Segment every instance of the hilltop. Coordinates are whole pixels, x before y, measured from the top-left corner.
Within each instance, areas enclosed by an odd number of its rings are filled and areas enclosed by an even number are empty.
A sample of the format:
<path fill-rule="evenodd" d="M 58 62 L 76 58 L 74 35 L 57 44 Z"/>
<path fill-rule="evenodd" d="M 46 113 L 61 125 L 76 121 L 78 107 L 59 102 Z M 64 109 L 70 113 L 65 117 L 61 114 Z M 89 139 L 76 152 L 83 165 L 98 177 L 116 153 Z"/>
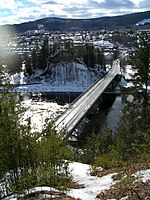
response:
<path fill-rule="evenodd" d="M 150 18 L 150 11 L 145 11 L 147 12 L 141 12 L 123 15 L 119 16 L 111 17 L 102 17 L 98 18 L 82 19 L 70 19 L 56 18 L 50 17 L 37 20 L 19 24 L 9 25 L 4 25 L 0 27 L 1 30 L 5 29 L 3 28 L 8 28 L 12 30 L 12 31 L 23 32 L 30 30 L 34 30 L 39 28 L 39 26 L 43 28 L 48 31 L 75 31 L 90 30 L 109 29 L 113 28 L 113 29 L 121 27 L 128 28 L 133 28 L 137 27 L 137 24 L 142 26 L 145 24 L 140 24 L 141 21 L 145 20 L 147 25 L 149 26 L 149 22 L 150 21 L 146 20 Z"/>

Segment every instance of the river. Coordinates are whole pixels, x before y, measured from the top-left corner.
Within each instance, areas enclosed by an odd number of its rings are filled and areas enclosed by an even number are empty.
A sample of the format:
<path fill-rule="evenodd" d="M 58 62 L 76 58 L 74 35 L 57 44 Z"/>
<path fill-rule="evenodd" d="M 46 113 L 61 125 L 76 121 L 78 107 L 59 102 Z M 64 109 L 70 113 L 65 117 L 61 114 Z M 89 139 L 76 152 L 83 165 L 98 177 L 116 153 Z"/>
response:
<path fill-rule="evenodd" d="M 121 95 L 117 95 L 112 104 L 109 108 L 100 108 L 100 110 L 95 114 L 91 116 L 89 115 L 84 118 L 82 123 L 76 128 L 79 129 L 79 132 L 83 132 L 86 134 L 92 131 L 98 132 L 103 128 L 108 128 L 112 130 L 112 132 L 115 132 L 118 123 L 121 116 L 123 107 L 124 107 L 124 103 Z M 44 100 L 45 98 L 50 101 L 56 101 L 60 104 L 67 103 L 65 102 L 70 103 L 81 94 L 79 93 L 60 93 L 56 94 L 52 93 L 54 94 L 43 94 L 42 97 Z"/>
<path fill-rule="evenodd" d="M 118 123 L 120 119 L 122 112 L 123 106 L 124 108 L 124 103 L 122 99 L 122 96 L 117 96 L 112 106 L 107 110 L 105 110 L 106 114 L 106 117 L 104 121 L 104 127 L 106 127 L 112 129 L 113 133 L 115 131 L 118 125 Z"/>
<path fill-rule="evenodd" d="M 78 130 L 79 134 L 87 136 L 85 135 L 87 135 L 94 131 L 94 132 L 98 132 L 102 129 L 104 128 L 108 128 L 112 130 L 112 132 L 115 132 L 118 123 L 121 115 L 124 104 L 124 103 L 122 100 L 122 96 L 120 95 L 121 96 L 116 96 L 113 100 L 112 104 L 109 108 L 108 106 L 105 105 L 104 107 L 100 107 L 98 111 L 91 115 L 91 114 L 86 115 L 82 121 L 79 125 L 76 130 Z M 37 98 L 37 102 L 40 97 L 40 101 L 53 102 L 55 101 L 56 102 L 62 106 L 67 104 L 65 103 L 70 103 L 80 95 L 82 93 L 44 93 L 40 95 L 38 93 L 37 96 L 32 96 L 27 94 L 22 98 L 25 100 L 29 99 L 30 98 L 34 99 Z"/>

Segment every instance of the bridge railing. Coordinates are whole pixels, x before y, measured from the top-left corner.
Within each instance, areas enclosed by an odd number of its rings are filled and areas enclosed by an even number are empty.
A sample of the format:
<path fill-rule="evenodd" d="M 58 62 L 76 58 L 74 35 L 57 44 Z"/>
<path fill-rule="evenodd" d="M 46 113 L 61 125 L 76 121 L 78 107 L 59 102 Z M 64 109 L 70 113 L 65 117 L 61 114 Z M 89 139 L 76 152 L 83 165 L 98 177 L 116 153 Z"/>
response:
<path fill-rule="evenodd" d="M 75 103 L 81 98 L 83 98 L 81 97 L 86 95 L 84 94 L 87 94 L 90 90 L 92 93 L 91 88 L 92 88 L 96 85 L 98 85 L 96 84 L 100 81 L 103 81 L 113 69 L 112 67 L 110 70 L 111 71 L 106 72 L 106 74 L 102 77 L 98 79 L 98 80 L 88 87 L 86 91 L 85 91 L 76 98 L 70 105 L 68 109 L 69 109 L 71 105 Z M 118 59 L 117 59 L 113 62 L 118 62 Z"/>
<path fill-rule="evenodd" d="M 119 72 L 120 68 L 119 69 L 119 65 L 118 61 L 120 60 L 116 60 L 113 62 L 113 66 L 107 74 L 102 78 L 98 80 L 92 85 L 83 93 L 73 102 L 72 103 L 66 111 L 57 119 L 56 118 L 55 124 L 55 128 L 56 126 L 59 130 L 63 128 L 63 126 L 66 127 L 68 127 L 70 123 L 69 122 L 67 119 L 68 122 L 65 122 L 65 120 L 69 115 L 73 117 L 74 118 L 72 115 L 73 110 L 76 115 L 75 110 L 78 111 L 77 106 L 82 105 L 82 103 L 88 96 L 91 97 L 96 90 L 96 94 L 90 103 L 90 105 L 87 106 L 87 110 L 83 111 L 86 112 L 90 107 L 92 103 L 92 106 L 96 100 L 107 87 L 109 84 L 113 79 Z M 80 118 L 84 116 L 86 114 L 84 113 L 80 113 Z M 105 82 L 105 85 L 101 84 Z M 73 123 L 76 124 L 77 122 Z M 99 90 L 100 88 L 100 92 Z M 66 124 L 67 123 L 69 124 Z M 72 125 L 71 126 L 72 128 Z"/>

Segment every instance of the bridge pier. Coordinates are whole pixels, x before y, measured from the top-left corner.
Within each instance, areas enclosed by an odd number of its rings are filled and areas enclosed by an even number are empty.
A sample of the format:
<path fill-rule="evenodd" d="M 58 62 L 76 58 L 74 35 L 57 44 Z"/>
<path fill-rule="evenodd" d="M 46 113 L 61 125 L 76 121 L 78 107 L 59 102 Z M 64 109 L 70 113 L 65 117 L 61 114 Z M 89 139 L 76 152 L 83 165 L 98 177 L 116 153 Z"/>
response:
<path fill-rule="evenodd" d="M 90 120 L 94 114 L 95 115 L 99 113 L 101 109 L 107 109 L 112 106 L 112 105 L 114 102 L 116 98 L 116 95 L 118 94 L 114 93 L 103 93 L 94 104 L 90 109 L 86 115 Z"/>
<path fill-rule="evenodd" d="M 107 106 L 109 103 L 111 98 L 111 103 L 113 98 L 114 101 L 114 96 L 112 90 L 111 91 L 111 96 L 109 93 L 109 98 L 102 94 L 104 93 L 109 86 L 109 85 L 116 77 L 116 75 L 120 73 L 120 66 L 118 60 L 114 60 L 112 67 L 106 75 L 101 79 L 97 81 L 81 95 L 80 96 L 69 108 L 66 112 L 55 121 L 55 125 L 57 129 L 58 132 L 64 129 L 65 129 L 66 133 L 66 135 L 71 133 L 84 117 L 87 114 L 85 113 L 95 113 L 101 105 L 102 104 L 106 105 L 105 103 L 107 102 Z M 98 100 L 101 95 L 103 95 L 102 96 L 102 103 L 101 100 Z M 94 104 L 95 104 L 92 109 L 89 108 Z M 114 85 L 111 85 L 111 89 L 113 87 L 114 89 Z M 105 100 L 109 99 L 109 101 L 107 101 Z M 91 110 L 90 112 L 88 111 Z"/>
<path fill-rule="evenodd" d="M 99 108 L 109 109 L 107 108 L 111 107 L 115 100 L 117 95 L 116 93 L 103 93 L 102 96 L 102 100 L 99 106 Z"/>
<path fill-rule="evenodd" d="M 105 93 L 115 93 L 115 90 L 118 84 L 121 80 L 122 75 L 116 75 L 116 76 L 110 83 L 104 92 Z"/>
<path fill-rule="evenodd" d="M 89 110 L 87 114 L 88 115 L 94 115 L 98 113 L 99 111 L 99 104 L 98 99 Z"/>
<path fill-rule="evenodd" d="M 90 120 L 94 114 L 95 115 L 99 113 L 102 108 L 105 109 L 107 109 L 112 106 L 112 105 L 116 98 L 116 94 L 117 95 L 115 91 L 116 86 L 117 86 L 121 79 L 121 75 L 117 75 L 111 83 L 110 81 L 110 83 L 103 94 L 100 96 L 89 110 L 86 115 Z"/>

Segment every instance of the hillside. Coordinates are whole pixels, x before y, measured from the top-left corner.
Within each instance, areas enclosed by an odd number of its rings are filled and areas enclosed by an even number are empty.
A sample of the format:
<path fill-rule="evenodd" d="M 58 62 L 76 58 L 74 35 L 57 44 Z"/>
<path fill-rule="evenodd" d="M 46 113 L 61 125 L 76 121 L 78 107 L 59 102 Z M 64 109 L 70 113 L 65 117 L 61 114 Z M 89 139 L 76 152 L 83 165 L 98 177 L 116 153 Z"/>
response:
<path fill-rule="evenodd" d="M 48 17 L 50 18 L 45 18 L 20 24 L 10 25 L 5 25 L 0 27 L 0 31 L 6 28 L 8 28 L 14 31 L 14 30 L 18 32 L 24 32 L 28 30 L 33 30 L 37 29 L 39 24 L 44 26 L 44 28 L 48 31 L 70 31 L 89 30 L 98 30 L 102 28 L 110 28 L 125 27 L 132 28 L 130 27 L 135 26 L 141 21 L 150 18 L 150 11 L 145 11 L 147 12 L 143 12 L 128 14 L 119 16 L 111 17 L 92 18 L 90 19 L 68 19 L 56 18 Z"/>
<path fill-rule="evenodd" d="M 23 77 L 23 71 L 22 74 L 16 74 L 10 77 L 10 80 L 12 84 L 20 84 L 24 83 L 25 84 L 29 84 L 27 88 L 27 85 L 22 85 L 18 87 L 15 89 L 16 91 L 29 92 L 59 92 L 69 92 L 67 91 L 74 92 L 82 92 L 88 88 L 88 87 L 105 74 L 105 72 L 103 68 L 88 69 L 84 64 L 75 63 L 71 63 L 67 62 L 69 63 L 63 63 L 51 64 L 48 69 L 44 72 L 41 70 L 36 70 L 32 76 L 27 77 Z M 38 88 L 37 86 L 38 83 Z"/>
<path fill-rule="evenodd" d="M 69 168 L 71 172 L 72 181 L 74 183 L 72 188 L 63 192 L 55 188 L 44 186 L 39 187 L 31 188 L 27 192 L 22 195 L 17 194 L 9 196 L 3 200 L 18 200 L 16 199 L 25 200 L 36 200 L 38 199 L 49 200 L 53 199 L 58 200 L 96 200 L 94 199 L 105 200 L 111 199 L 116 200 L 125 200 L 130 199 L 132 200 L 145 199 L 145 200 L 149 198 L 149 191 L 150 169 L 144 169 L 144 170 L 139 167 L 135 169 L 129 168 L 125 168 L 117 172 L 112 169 L 110 170 L 104 170 L 101 166 L 98 170 L 99 174 L 93 175 L 93 171 L 90 165 L 77 162 L 69 162 Z M 131 177 L 134 182 L 130 183 L 129 181 Z M 123 180 L 119 179 L 124 175 Z M 126 171 L 130 169 L 130 173 Z M 125 175 L 128 174 L 128 176 Z"/>

